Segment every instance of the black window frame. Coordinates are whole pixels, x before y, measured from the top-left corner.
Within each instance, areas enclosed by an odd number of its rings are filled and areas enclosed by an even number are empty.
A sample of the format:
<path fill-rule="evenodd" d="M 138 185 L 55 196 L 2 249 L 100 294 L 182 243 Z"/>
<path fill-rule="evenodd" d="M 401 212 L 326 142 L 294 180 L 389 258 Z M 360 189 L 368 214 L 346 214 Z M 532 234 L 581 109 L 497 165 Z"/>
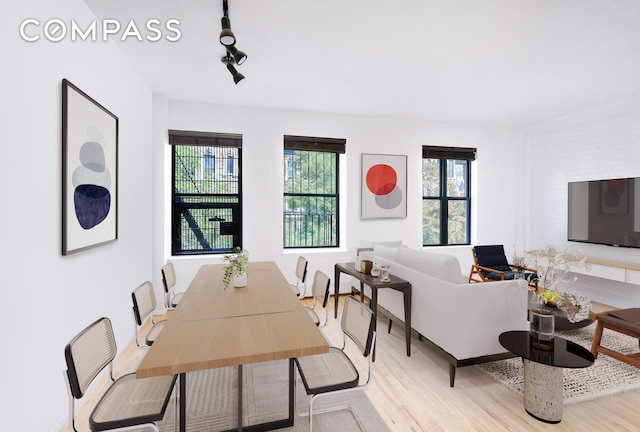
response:
<path fill-rule="evenodd" d="M 439 243 L 427 244 L 424 243 L 424 227 L 421 232 L 423 247 L 454 246 L 471 244 L 471 178 L 472 162 L 475 160 L 477 148 L 458 147 L 422 146 L 422 165 L 425 159 L 432 159 L 439 160 L 439 196 L 425 196 L 423 187 L 421 185 L 422 193 L 422 204 L 426 201 L 435 201 L 439 202 L 440 210 L 440 236 Z M 462 243 L 450 243 L 448 238 L 449 234 L 449 215 L 448 213 L 449 203 L 453 201 L 464 201 L 466 205 L 466 242 Z M 452 160 L 457 161 L 467 161 L 467 169 L 465 183 L 466 189 L 464 197 L 447 196 L 447 190 L 448 166 L 447 162 Z"/>
<path fill-rule="evenodd" d="M 242 135 L 238 134 L 210 132 L 175 130 L 169 130 L 169 143 L 172 147 L 178 146 L 232 148 L 237 149 L 237 173 L 230 172 L 237 177 L 237 193 L 177 193 L 176 188 L 176 151 L 172 148 L 171 165 L 172 174 L 171 179 L 171 250 L 173 256 L 196 255 L 206 255 L 225 254 L 230 252 L 237 247 L 242 247 Z M 191 210 L 211 210 L 218 209 L 223 213 L 232 215 L 231 222 L 216 215 L 208 219 L 208 223 L 217 224 L 218 236 L 227 235 L 232 236 L 230 247 L 213 247 L 209 244 L 209 248 L 204 247 L 208 242 L 201 230 L 196 225 L 192 229 L 203 249 L 185 249 L 181 233 L 181 225 L 182 214 Z M 202 201 L 198 202 L 197 197 L 202 197 Z M 205 157 L 202 164 L 206 164 Z M 217 197 L 221 201 L 216 201 Z M 229 201 L 235 199 L 235 202 Z"/>
<path fill-rule="evenodd" d="M 323 193 L 316 194 L 312 193 L 307 193 L 287 192 L 286 187 L 283 190 L 283 249 L 305 249 L 336 248 L 340 248 L 340 154 L 345 154 L 346 143 L 346 139 L 313 137 L 289 135 L 284 135 L 284 155 L 288 151 L 322 152 L 335 154 L 335 193 L 331 194 Z M 331 198 L 335 199 L 335 236 L 332 236 L 335 240 L 333 244 L 303 244 L 287 245 L 287 217 L 284 207 L 284 203 L 290 196 L 317 198 Z M 286 180 L 286 174 L 284 171 L 283 174 Z"/>

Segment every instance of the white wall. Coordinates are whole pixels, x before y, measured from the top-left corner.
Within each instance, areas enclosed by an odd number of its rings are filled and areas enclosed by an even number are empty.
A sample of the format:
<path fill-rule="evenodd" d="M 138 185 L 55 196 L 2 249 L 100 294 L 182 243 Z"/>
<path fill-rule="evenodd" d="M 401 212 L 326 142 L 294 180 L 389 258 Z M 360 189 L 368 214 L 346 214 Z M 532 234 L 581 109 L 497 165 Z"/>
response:
<path fill-rule="evenodd" d="M 3 306 L 0 320 L 3 336 L 0 364 L 3 375 L 1 411 L 4 430 L 41 431 L 58 430 L 67 417 L 67 395 L 63 378 L 65 344 L 80 330 L 101 316 L 109 316 L 113 322 L 118 344 L 121 348 L 132 339 L 132 318 L 130 292 L 138 284 L 151 277 L 151 157 L 151 91 L 125 60 L 115 44 L 100 42 L 52 42 L 45 40 L 29 43 L 19 37 L 18 27 L 25 18 L 37 18 L 43 22 L 51 18 L 89 22 L 95 18 L 81 0 L 16 2 L 3 9 L 2 43 L 2 120 L 3 142 L 0 160 L 0 186 L 3 200 L 0 222 L 2 237 Z M 61 256 L 61 82 L 63 77 L 69 80 L 119 117 L 119 241 L 69 256 Z"/>
<path fill-rule="evenodd" d="M 627 98 L 554 118 L 528 127 L 523 130 L 523 140 L 527 154 L 522 171 L 529 172 L 528 183 L 521 192 L 528 197 L 526 214 L 529 214 L 527 247 L 534 249 L 553 244 L 560 250 L 581 250 L 590 256 L 632 263 L 640 262 L 640 250 L 574 242 L 567 242 L 567 182 L 626 177 L 640 177 L 640 95 Z M 595 300 L 619 307 L 630 307 L 640 305 L 640 286 L 620 283 L 588 276 L 580 276 L 575 287 Z"/>
<path fill-rule="evenodd" d="M 310 273 L 320 268 L 333 278 L 333 264 L 351 259 L 361 239 L 381 241 L 400 239 L 408 246 L 421 248 L 421 150 L 423 145 L 478 147 L 478 154 L 473 173 L 474 203 L 473 213 L 477 229 L 474 233 L 474 243 L 503 243 L 510 250 L 516 239 L 515 203 L 512 197 L 516 196 L 516 131 L 511 128 L 476 126 L 403 119 L 339 115 L 213 105 L 176 101 L 169 101 L 167 128 L 203 131 L 236 133 L 243 134 L 244 230 L 244 247 L 249 250 L 252 260 L 276 260 L 287 277 L 293 280 L 295 261 L 299 251 L 282 251 L 282 203 L 283 139 L 284 134 L 342 138 L 347 139 L 345 163 L 341 168 L 346 180 L 346 193 L 341 196 L 341 211 L 344 215 L 342 249 L 331 251 L 304 251 L 310 262 Z M 408 154 L 408 217 L 404 219 L 360 220 L 361 153 Z M 202 260 L 177 258 L 176 271 L 184 289 Z M 463 271 L 468 271 L 472 261 L 469 247 L 428 249 L 432 251 L 446 250 L 459 256 Z M 496 194 L 507 198 L 493 199 Z M 165 231 L 165 243 L 170 240 Z"/>

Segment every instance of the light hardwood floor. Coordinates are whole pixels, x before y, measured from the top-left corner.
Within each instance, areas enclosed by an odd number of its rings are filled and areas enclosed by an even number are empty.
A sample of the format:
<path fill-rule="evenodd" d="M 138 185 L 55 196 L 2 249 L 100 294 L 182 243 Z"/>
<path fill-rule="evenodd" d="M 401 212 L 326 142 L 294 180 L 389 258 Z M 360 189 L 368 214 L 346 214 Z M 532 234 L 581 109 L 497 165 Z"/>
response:
<path fill-rule="evenodd" d="M 489 432 L 506 431 L 640 431 L 640 390 L 625 393 L 565 407 L 562 422 L 554 425 L 543 423 L 532 418 L 524 411 L 522 398 L 471 366 L 457 369 L 455 388 L 449 388 L 448 364 L 413 335 L 411 357 L 405 355 L 404 327 L 394 321 L 393 333 L 387 334 L 386 318 L 379 313 L 378 324 L 379 329 L 376 359 L 373 365 L 373 381 L 365 391 L 369 398 L 392 431 L 485 431 Z M 122 350 L 116 362 L 116 375 L 134 370 L 145 351 L 137 348 L 133 341 Z M 333 344 L 339 345 L 341 340 L 339 320 L 333 319 L 333 302 L 330 301 L 329 325 L 322 330 Z M 86 431 L 89 411 L 80 407 L 77 412 L 79 430 Z M 605 305 L 594 304 L 592 309 L 596 312 L 609 309 Z M 104 379 L 91 393 L 100 393 L 106 384 Z M 94 400 L 87 396 L 87 405 L 93 404 Z M 311 301 L 305 298 L 304 303 L 310 305 Z M 69 432 L 65 426 L 60 432 Z"/>

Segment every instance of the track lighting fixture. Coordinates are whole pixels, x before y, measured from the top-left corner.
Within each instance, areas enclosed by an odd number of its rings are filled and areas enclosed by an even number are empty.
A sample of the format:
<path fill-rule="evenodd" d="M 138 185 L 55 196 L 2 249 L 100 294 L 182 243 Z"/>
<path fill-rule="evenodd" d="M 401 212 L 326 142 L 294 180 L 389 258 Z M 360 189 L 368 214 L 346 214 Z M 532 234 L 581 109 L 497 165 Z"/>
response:
<path fill-rule="evenodd" d="M 229 18 L 227 16 L 223 16 L 221 20 L 222 29 L 220 33 L 219 40 L 221 44 L 227 47 L 235 45 L 236 39 L 234 33 L 231 31 Z"/>
<path fill-rule="evenodd" d="M 239 65 L 243 64 L 246 60 L 247 59 L 247 55 L 243 52 L 239 50 L 234 46 L 230 46 L 226 48 L 235 61 L 236 64 Z"/>
<path fill-rule="evenodd" d="M 235 84 L 239 84 L 237 83 L 246 77 L 240 73 L 239 73 L 233 65 L 235 64 L 234 58 L 227 54 L 227 56 L 221 58 L 222 63 L 226 64 L 227 68 L 232 75 Z"/>
<path fill-rule="evenodd" d="M 223 16 L 221 20 L 222 29 L 219 36 L 219 41 L 226 49 L 225 56 L 221 59 L 233 77 L 235 84 L 245 78 L 241 73 L 239 73 L 233 65 L 235 64 L 240 65 L 246 61 L 247 55 L 235 47 L 236 39 L 235 35 L 231 30 L 231 24 L 228 15 L 228 5 L 227 0 L 223 0 Z"/>

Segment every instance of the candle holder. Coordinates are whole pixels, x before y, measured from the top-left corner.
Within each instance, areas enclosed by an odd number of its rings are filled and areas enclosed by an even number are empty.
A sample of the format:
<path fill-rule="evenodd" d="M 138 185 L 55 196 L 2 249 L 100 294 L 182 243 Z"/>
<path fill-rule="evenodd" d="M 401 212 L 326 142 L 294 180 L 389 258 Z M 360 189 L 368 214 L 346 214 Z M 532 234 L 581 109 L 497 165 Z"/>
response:
<path fill-rule="evenodd" d="M 379 266 L 381 267 L 380 281 L 383 282 L 390 282 L 390 276 L 389 271 L 390 265 L 385 265 L 387 264 Z"/>

